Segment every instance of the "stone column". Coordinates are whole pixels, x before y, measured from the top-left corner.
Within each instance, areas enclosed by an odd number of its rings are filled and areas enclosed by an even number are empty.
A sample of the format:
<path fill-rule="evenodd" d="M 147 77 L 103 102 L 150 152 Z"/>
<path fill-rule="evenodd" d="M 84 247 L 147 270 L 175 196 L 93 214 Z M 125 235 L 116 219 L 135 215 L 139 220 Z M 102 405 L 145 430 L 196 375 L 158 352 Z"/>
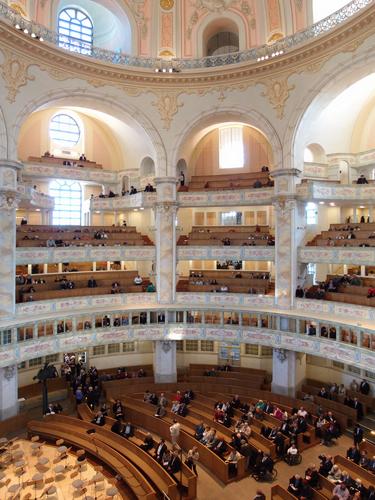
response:
<path fill-rule="evenodd" d="M 177 196 L 176 191 L 177 179 L 170 177 L 156 178 L 157 200 L 155 207 L 156 265 L 156 279 L 157 297 L 159 303 L 173 303 L 175 299 L 176 287 L 176 228 L 177 206 Z"/>
<path fill-rule="evenodd" d="M 18 378 L 17 365 L 12 365 L 6 367 L 0 368 L 0 420 L 4 420 L 11 417 L 17 415 L 18 411 Z"/>
<path fill-rule="evenodd" d="M 0 319 L 4 319 L 12 317 L 15 311 L 15 259 L 16 253 L 15 249 L 16 243 L 16 209 L 18 204 L 17 189 L 17 172 L 21 169 L 22 164 L 14 161 L 6 160 L 0 160 L 0 253 L 1 257 L 0 266 Z"/>
<path fill-rule="evenodd" d="M 176 341 L 156 341 L 154 348 L 154 378 L 156 383 L 173 383 L 177 382 L 176 352 Z"/>
<path fill-rule="evenodd" d="M 296 192 L 296 182 L 298 177 L 299 171 L 294 169 L 282 169 L 271 173 L 275 181 L 274 214 L 276 243 L 275 248 L 275 301 L 278 306 L 282 308 L 289 308 L 293 307 L 295 295 L 295 289 L 298 284 L 302 284 L 301 279 L 304 273 L 303 266 L 299 266 L 297 260 L 297 248 L 302 242 L 306 230 L 305 209 L 305 204 L 297 201 Z"/>
<path fill-rule="evenodd" d="M 305 354 L 287 350 L 274 348 L 273 353 L 272 382 L 271 391 L 277 394 L 295 397 L 296 393 L 306 376 L 306 356 Z"/>

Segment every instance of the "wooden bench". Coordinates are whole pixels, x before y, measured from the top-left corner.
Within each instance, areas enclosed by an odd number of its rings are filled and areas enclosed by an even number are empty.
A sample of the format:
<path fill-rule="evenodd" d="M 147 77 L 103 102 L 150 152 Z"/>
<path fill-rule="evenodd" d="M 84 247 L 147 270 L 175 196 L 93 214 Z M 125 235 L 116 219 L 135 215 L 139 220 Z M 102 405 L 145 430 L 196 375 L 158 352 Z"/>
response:
<path fill-rule="evenodd" d="M 320 405 L 325 409 L 334 412 L 338 412 L 342 414 L 346 414 L 348 418 L 348 422 L 349 424 L 353 423 L 357 421 L 357 412 L 355 409 L 348 406 L 338 401 L 335 401 L 318 396 L 319 389 L 315 387 L 306 385 L 302 385 L 302 390 L 297 392 L 297 398 L 305 394 L 312 394 L 314 398 L 314 402 L 318 403 Z"/>
<path fill-rule="evenodd" d="M 81 425 L 76 418 L 53 415 L 48 417 L 43 421 L 29 421 L 27 427 L 29 435 L 38 435 L 50 440 L 63 439 L 65 443 L 70 444 L 78 448 L 83 449 L 98 458 L 118 474 L 119 474 L 130 489 L 137 498 L 153 499 L 157 498 L 156 492 L 148 481 L 128 459 L 125 455 L 122 454 L 113 446 L 103 438 L 100 432 L 96 434 L 94 439 L 85 432 L 93 426 L 88 424 L 87 426 Z"/>
<path fill-rule="evenodd" d="M 193 499 L 197 497 L 197 477 L 189 467 L 183 462 L 181 463 L 182 479 L 182 486 L 186 489 L 187 495 L 184 495 L 184 498 Z M 154 469 L 160 472 L 160 467 L 163 471 L 165 477 L 165 473 L 169 474 L 172 482 L 171 484 L 174 492 L 174 484 L 179 482 L 180 478 L 179 472 L 175 477 L 167 472 L 162 466 L 150 453 L 145 451 L 140 448 L 141 454 L 144 458 L 144 453 L 146 453 L 150 459 L 148 463 L 152 465 Z M 85 421 L 90 422 L 94 416 L 94 414 L 86 404 L 82 404 L 77 406 L 77 412 L 80 418 Z M 134 437 L 127 438 L 123 438 L 139 447 L 143 443 L 146 436 L 146 433 L 139 429 L 135 429 Z M 112 432 L 110 427 L 115 423 L 115 419 L 110 417 L 106 417 L 106 422 L 104 428 Z"/>
<path fill-rule="evenodd" d="M 336 455 L 334 458 L 334 463 L 340 466 L 341 470 L 346 470 L 353 479 L 357 478 L 361 479 L 363 485 L 367 488 L 371 485 L 373 486 L 375 481 L 374 480 L 374 476 L 371 472 L 356 464 L 350 460 L 340 455 Z"/>
<path fill-rule="evenodd" d="M 67 158 L 52 156 L 44 156 L 40 157 L 30 156 L 28 158 L 28 162 L 39 163 L 43 163 L 47 164 L 54 165 L 64 166 L 62 162 L 67 161 L 77 164 L 78 168 L 82 167 L 98 169 L 102 169 L 103 168 L 101 164 L 97 164 L 96 162 L 87 160 L 82 160 L 71 158 Z M 66 165 L 66 168 L 77 168 L 70 166 Z"/>

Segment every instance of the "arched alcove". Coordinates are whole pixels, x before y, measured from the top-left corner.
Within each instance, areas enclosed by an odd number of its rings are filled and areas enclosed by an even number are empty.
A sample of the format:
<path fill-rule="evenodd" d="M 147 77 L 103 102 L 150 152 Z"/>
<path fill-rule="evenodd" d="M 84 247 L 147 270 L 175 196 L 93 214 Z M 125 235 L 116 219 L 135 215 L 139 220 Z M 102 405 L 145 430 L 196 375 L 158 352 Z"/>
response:
<path fill-rule="evenodd" d="M 304 152 L 304 161 L 310 163 L 320 163 L 322 164 L 327 162 L 326 154 L 324 148 L 319 144 L 315 143 L 307 145 Z"/>
<path fill-rule="evenodd" d="M 151 157 L 147 156 L 142 159 L 140 166 L 140 188 L 143 189 L 148 184 L 153 184 L 153 183 L 155 176 L 155 165 L 154 161 Z"/>
<path fill-rule="evenodd" d="M 233 20 L 225 18 L 220 19 L 214 19 L 205 29 L 203 33 L 202 42 L 203 46 L 202 51 L 203 56 L 210 56 L 230 53 L 239 51 L 239 30 L 237 25 Z"/>
<path fill-rule="evenodd" d="M 182 173 L 185 177 L 185 179 L 187 179 L 188 167 L 185 159 L 182 158 L 178 160 L 176 167 L 176 176 L 178 179 L 181 174 Z"/>

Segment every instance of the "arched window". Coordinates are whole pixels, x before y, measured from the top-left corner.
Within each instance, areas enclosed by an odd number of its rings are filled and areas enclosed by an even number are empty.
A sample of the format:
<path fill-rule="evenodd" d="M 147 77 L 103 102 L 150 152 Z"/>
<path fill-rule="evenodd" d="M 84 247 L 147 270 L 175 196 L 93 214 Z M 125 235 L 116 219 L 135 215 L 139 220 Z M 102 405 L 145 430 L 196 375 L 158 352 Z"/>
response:
<path fill-rule="evenodd" d="M 244 155 L 243 132 L 243 128 L 240 124 L 235 126 L 227 126 L 219 128 L 219 168 L 223 169 L 236 168 L 243 168 L 244 164 Z"/>
<path fill-rule="evenodd" d="M 53 180 L 49 186 L 49 194 L 54 198 L 53 225 L 81 225 L 82 201 L 82 191 L 80 183 L 76 181 L 66 180 Z"/>
<path fill-rule="evenodd" d="M 57 143 L 66 146 L 73 146 L 77 144 L 80 138 L 81 133 L 80 128 L 78 124 L 74 118 L 69 115 L 65 114 L 57 114 L 51 119 L 49 128 L 50 138 Z"/>
<path fill-rule="evenodd" d="M 76 8 L 66 8 L 59 13 L 58 21 L 59 47 L 85 55 L 90 55 L 92 51 L 93 39 L 93 24 L 89 17 L 82 11 Z"/>
<path fill-rule="evenodd" d="M 207 56 L 212 56 L 226 54 L 239 51 L 239 38 L 237 33 L 225 31 L 217 33 L 208 40 L 207 45 Z"/>

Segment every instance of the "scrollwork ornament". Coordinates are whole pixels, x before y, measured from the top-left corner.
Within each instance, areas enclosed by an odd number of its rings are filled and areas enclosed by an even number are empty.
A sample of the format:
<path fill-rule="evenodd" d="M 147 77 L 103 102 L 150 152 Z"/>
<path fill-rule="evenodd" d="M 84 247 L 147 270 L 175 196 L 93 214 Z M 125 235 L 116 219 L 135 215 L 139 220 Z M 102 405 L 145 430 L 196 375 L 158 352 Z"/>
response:
<path fill-rule="evenodd" d="M 15 192 L 6 192 L 2 191 L 4 192 L 0 192 L 0 209 L 2 209 L 9 210 L 18 208 L 19 201 L 20 201 L 18 196 L 17 196 Z"/>
<path fill-rule="evenodd" d="M 283 217 L 288 214 L 294 209 L 296 208 L 297 204 L 296 200 L 291 198 L 285 199 L 286 198 L 282 198 L 273 201 L 273 205 L 276 211 L 276 212 L 280 213 Z"/>
<path fill-rule="evenodd" d="M 286 102 L 290 96 L 290 92 L 295 89 L 295 85 L 288 85 L 288 79 L 289 78 L 285 77 L 279 80 L 273 80 L 262 82 L 266 87 L 266 91 L 262 92 L 262 96 L 267 97 L 272 107 L 276 110 L 277 118 L 282 119 L 284 116 L 284 110 Z"/>
<path fill-rule="evenodd" d="M 31 64 L 18 56 L 12 54 L 6 50 L 2 49 L 5 57 L 2 65 L 0 66 L 1 70 L 1 75 L 5 82 L 5 85 L 8 91 L 7 99 L 9 103 L 14 103 L 17 95 L 21 87 L 26 85 L 30 81 L 35 80 L 35 76 L 30 76 L 28 73 Z"/>
<path fill-rule="evenodd" d="M 282 363 L 283 363 L 287 360 L 288 356 L 288 354 L 286 350 L 282 348 L 275 348 L 274 350 L 276 354 L 277 359 Z"/>
<path fill-rule="evenodd" d="M 9 381 L 13 379 L 16 373 L 16 366 L 14 365 L 10 366 L 8 366 L 4 367 L 4 376 L 7 381 Z"/>
<path fill-rule="evenodd" d="M 158 110 L 160 114 L 162 120 L 164 124 L 163 128 L 169 131 L 173 117 L 184 104 L 178 102 L 178 94 L 171 92 L 162 92 L 157 95 L 158 99 L 152 103 Z"/>

